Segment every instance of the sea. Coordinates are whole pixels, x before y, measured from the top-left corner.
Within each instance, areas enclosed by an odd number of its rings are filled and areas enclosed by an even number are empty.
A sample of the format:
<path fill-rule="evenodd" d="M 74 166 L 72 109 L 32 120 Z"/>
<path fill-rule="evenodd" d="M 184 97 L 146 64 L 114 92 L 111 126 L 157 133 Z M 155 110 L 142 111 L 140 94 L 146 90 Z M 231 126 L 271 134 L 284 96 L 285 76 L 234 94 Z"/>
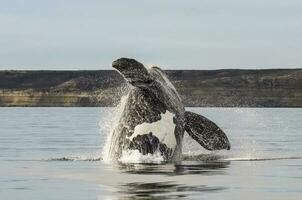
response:
<path fill-rule="evenodd" d="M 231 143 L 231 150 L 210 152 L 205 150 L 196 142 L 186 135 L 184 139 L 183 152 L 183 158 L 180 162 L 166 163 L 133 157 L 123 162 L 112 162 L 103 159 L 106 146 L 111 131 L 118 121 L 119 111 L 115 108 L 89 107 L 69 108 L 30 107 L 26 108 L 4 107 L 0 109 L 0 200 L 7 200 L 91 200 L 132 199 L 238 199 L 250 200 L 261 199 L 291 199 L 302 200 L 302 108 L 185 108 L 200 114 L 210 119 L 222 128 L 227 135 Z"/>

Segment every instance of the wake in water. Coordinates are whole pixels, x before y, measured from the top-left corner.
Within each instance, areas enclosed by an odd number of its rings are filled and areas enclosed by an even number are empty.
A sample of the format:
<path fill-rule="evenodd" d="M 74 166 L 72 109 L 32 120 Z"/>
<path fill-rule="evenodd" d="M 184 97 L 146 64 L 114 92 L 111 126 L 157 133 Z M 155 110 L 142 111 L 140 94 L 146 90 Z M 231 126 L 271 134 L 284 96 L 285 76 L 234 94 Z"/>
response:
<path fill-rule="evenodd" d="M 302 159 L 302 157 L 297 156 L 263 157 L 229 157 L 222 155 L 209 154 L 189 155 L 184 154 L 181 161 L 198 161 L 202 162 L 223 161 L 264 161 L 285 160 Z M 127 164 L 127 163 L 132 164 L 164 164 L 166 163 L 161 156 L 157 154 L 153 155 L 153 154 L 144 155 L 140 154 L 137 150 L 132 152 L 126 152 L 124 156 L 119 160 L 120 163 Z M 75 156 L 68 156 L 64 157 L 53 158 L 45 159 L 41 159 L 44 161 L 103 161 L 105 160 L 100 157 L 95 157 Z"/>
<path fill-rule="evenodd" d="M 65 157 L 52 158 L 48 159 L 44 159 L 42 160 L 49 161 L 100 161 L 103 159 L 100 157 L 95 157 L 79 156 L 63 156 Z"/>
<path fill-rule="evenodd" d="M 283 157 L 264 157 L 260 158 L 262 157 L 256 158 L 241 158 L 239 157 L 235 158 L 237 157 L 231 158 L 226 158 L 223 160 L 230 161 L 263 161 L 278 160 L 287 160 L 298 159 L 302 159 L 302 157 L 289 156 L 285 157 L 287 156 Z"/>

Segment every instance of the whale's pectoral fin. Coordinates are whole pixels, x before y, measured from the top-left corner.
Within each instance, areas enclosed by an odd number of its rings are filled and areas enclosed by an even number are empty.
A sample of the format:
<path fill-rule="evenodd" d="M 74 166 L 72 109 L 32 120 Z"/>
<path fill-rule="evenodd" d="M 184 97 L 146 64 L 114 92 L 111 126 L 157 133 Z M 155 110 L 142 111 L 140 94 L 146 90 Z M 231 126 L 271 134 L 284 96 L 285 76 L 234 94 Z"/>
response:
<path fill-rule="evenodd" d="M 112 63 L 112 67 L 118 70 L 128 82 L 134 86 L 139 87 L 143 87 L 147 85 L 149 85 L 153 82 L 153 78 L 152 77 L 144 66 L 144 65 L 140 63 L 134 59 L 124 58 L 120 58 Z"/>
<path fill-rule="evenodd" d="M 186 111 L 185 114 L 185 129 L 188 134 L 202 146 L 206 149 L 211 151 L 214 150 L 230 149 L 230 144 L 228 139 L 226 135 L 216 124 L 205 117 L 202 116 L 195 113 L 190 112 Z"/>

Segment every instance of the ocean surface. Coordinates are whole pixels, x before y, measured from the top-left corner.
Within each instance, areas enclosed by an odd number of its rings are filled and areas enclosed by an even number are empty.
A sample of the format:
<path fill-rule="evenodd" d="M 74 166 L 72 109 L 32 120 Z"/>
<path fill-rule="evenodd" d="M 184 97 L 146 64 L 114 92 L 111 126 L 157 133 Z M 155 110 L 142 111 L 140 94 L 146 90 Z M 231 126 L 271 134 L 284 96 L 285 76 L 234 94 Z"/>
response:
<path fill-rule="evenodd" d="M 111 108 L 0 108 L 0 199 L 11 200 L 18 199 L 42 200 L 52 199 L 56 200 L 125 199 L 242 199 L 246 200 L 265 199 L 302 199 L 302 108 L 186 108 L 190 110 L 202 114 L 215 122 L 225 131 L 229 138 L 232 146 L 231 151 L 210 152 L 205 150 L 189 137 L 185 137 L 183 161 L 176 163 L 126 163 L 114 164 L 102 160 L 102 152 L 109 133 L 117 120 L 117 109 Z"/>

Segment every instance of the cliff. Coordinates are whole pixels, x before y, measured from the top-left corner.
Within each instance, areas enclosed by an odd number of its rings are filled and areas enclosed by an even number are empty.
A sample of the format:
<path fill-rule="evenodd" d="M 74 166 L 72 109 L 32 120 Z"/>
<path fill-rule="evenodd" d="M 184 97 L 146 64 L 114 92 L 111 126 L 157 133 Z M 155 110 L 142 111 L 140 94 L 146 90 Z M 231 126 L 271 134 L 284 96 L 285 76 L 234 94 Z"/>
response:
<path fill-rule="evenodd" d="M 166 73 L 180 94 L 186 106 L 205 106 L 272 107 L 302 107 L 302 69 L 280 69 L 258 70 L 235 70 L 167 70 Z M 110 70 L 99 70 L 97 71 L 0 71 L 0 106 L 113 106 L 117 104 L 121 96 L 127 91 L 127 87 L 123 79 L 116 71 Z"/>

